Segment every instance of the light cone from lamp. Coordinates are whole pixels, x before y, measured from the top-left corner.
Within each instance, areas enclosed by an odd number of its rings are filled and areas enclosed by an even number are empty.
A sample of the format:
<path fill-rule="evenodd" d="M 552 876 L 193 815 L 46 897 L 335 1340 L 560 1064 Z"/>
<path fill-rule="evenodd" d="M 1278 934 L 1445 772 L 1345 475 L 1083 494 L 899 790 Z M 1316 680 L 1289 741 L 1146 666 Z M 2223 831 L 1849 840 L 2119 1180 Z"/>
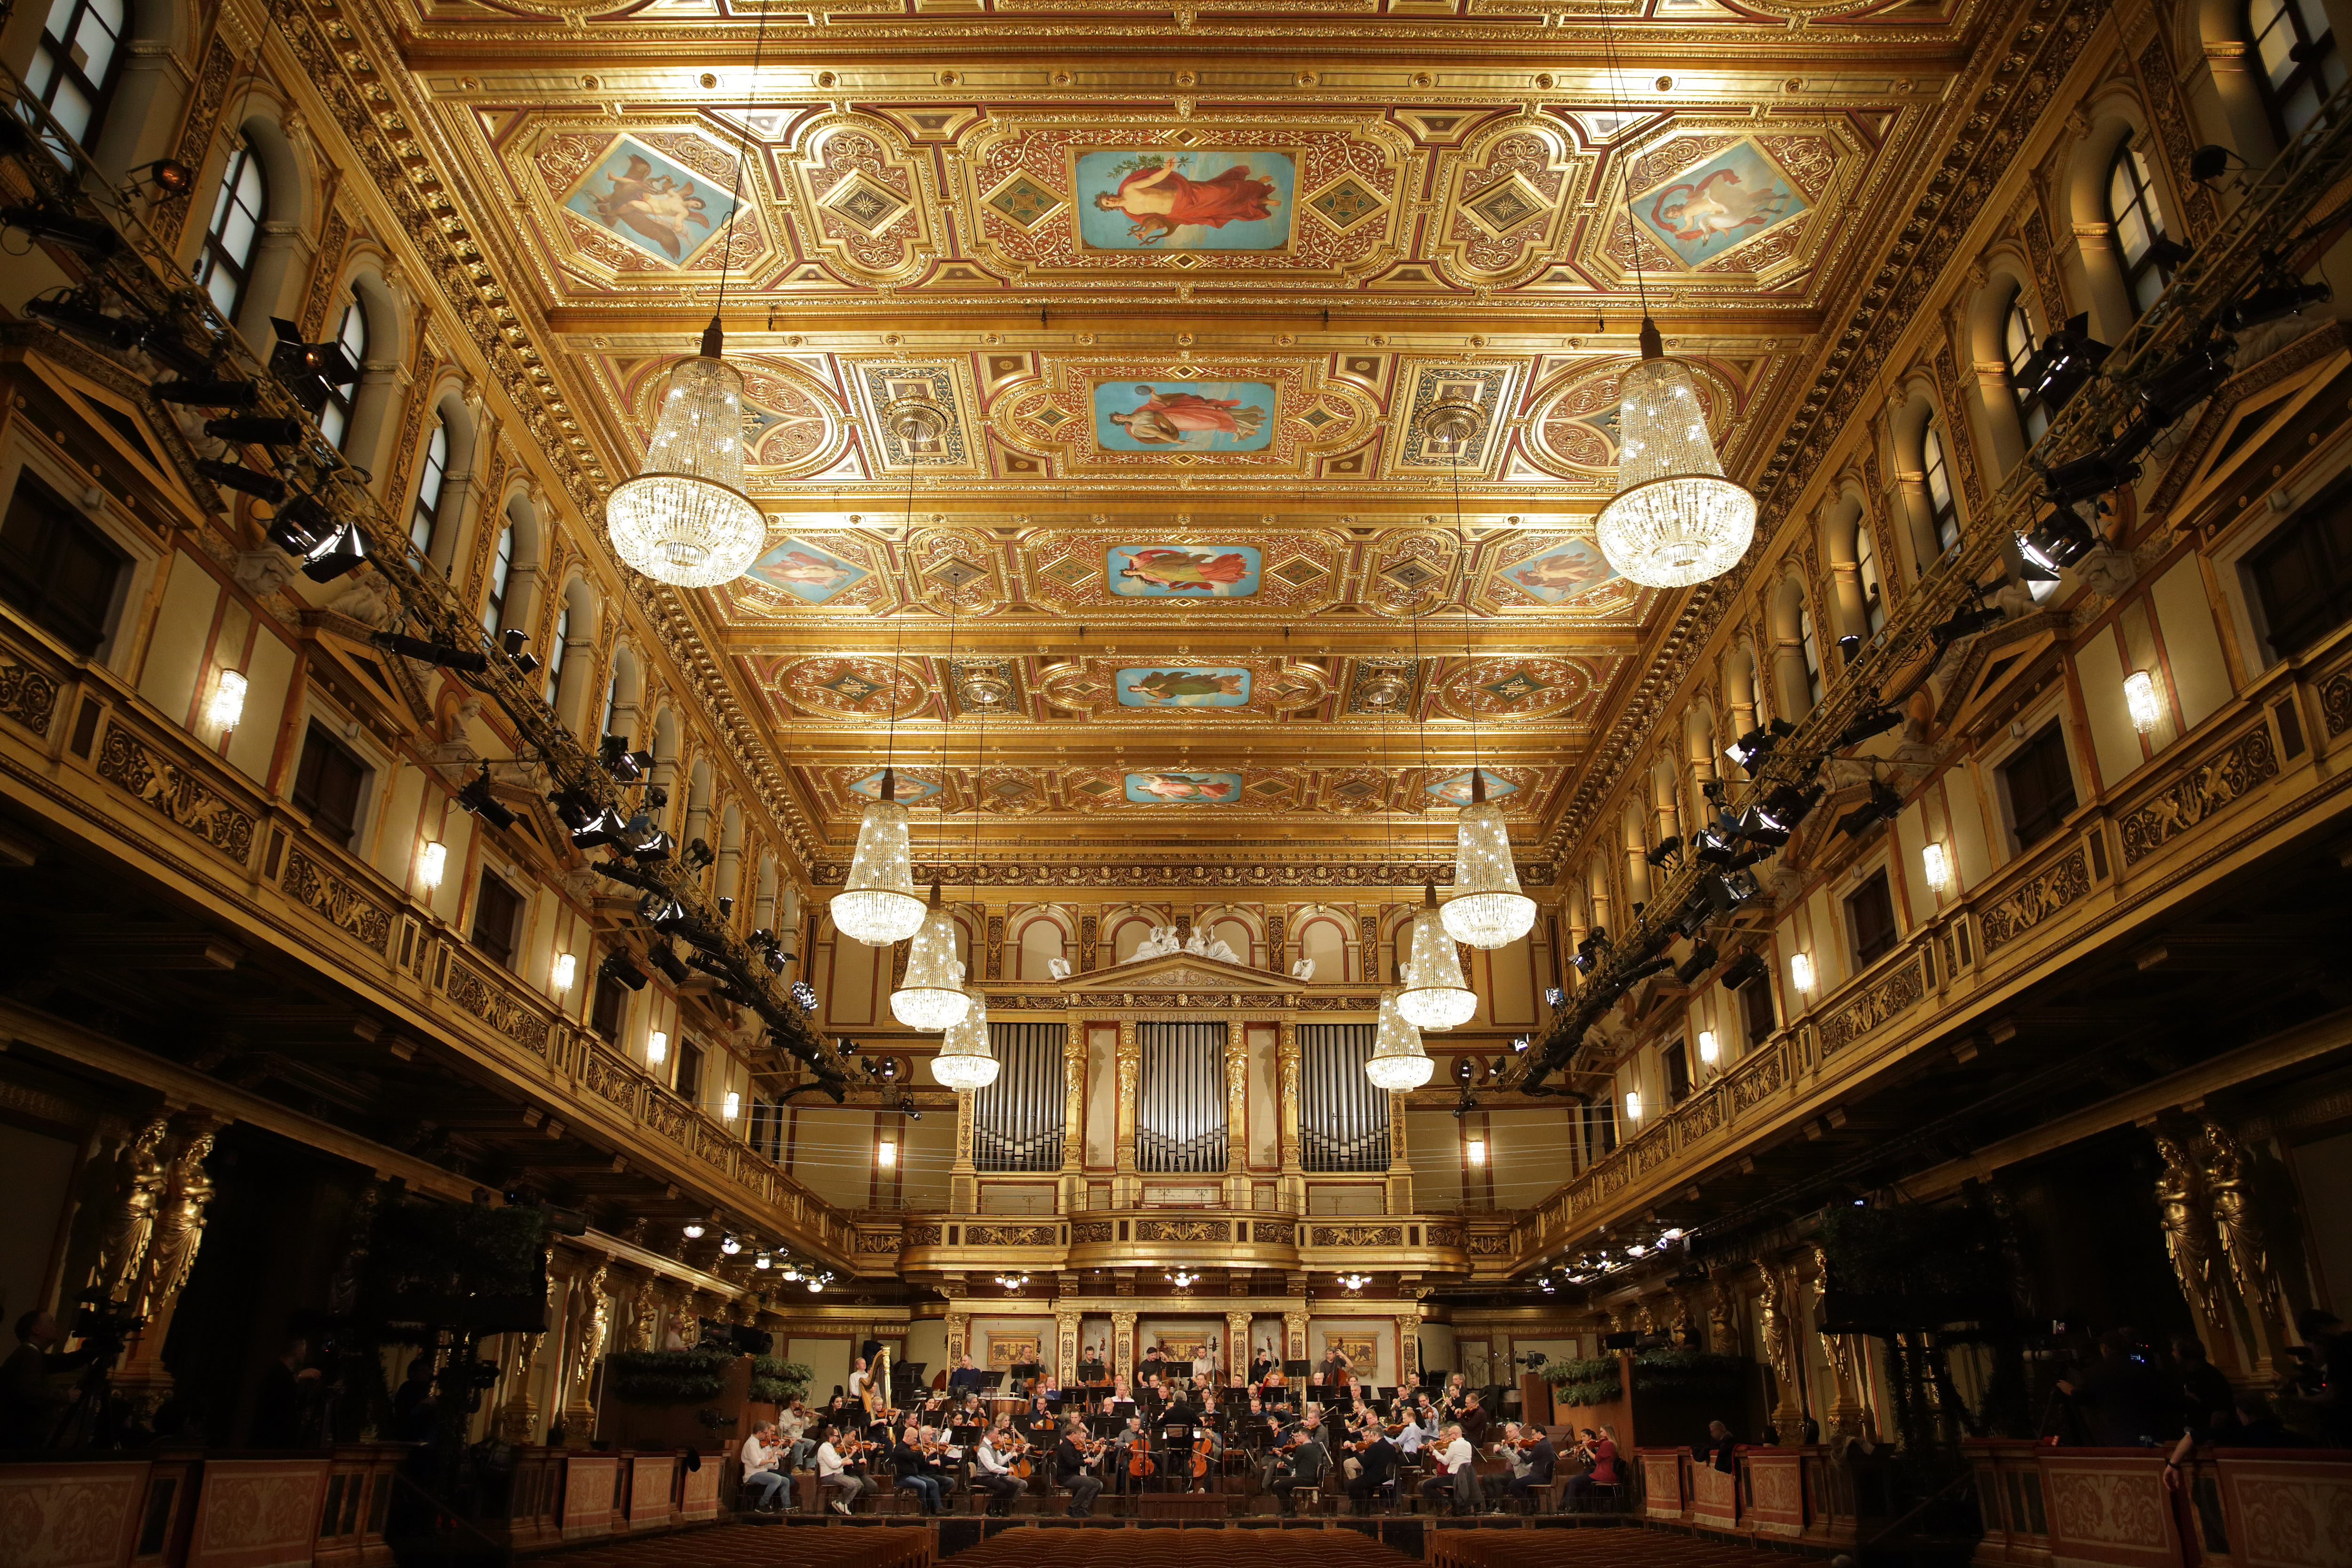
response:
<path fill-rule="evenodd" d="M 1398 991 L 1390 989 L 1381 998 L 1373 1052 L 1364 1064 L 1367 1076 L 1375 1087 L 1391 1091 L 1406 1091 L 1424 1086 L 1433 1074 L 1434 1065 L 1424 1049 L 1418 1028 L 1404 1018 L 1398 1005 Z"/>
<path fill-rule="evenodd" d="M 1443 1030 L 1468 1021 L 1476 1012 L 1476 996 L 1464 983 L 1460 962 L 1435 899 L 1433 885 L 1424 885 L 1424 907 L 1411 919 L 1408 955 L 1402 973 L 1402 984 L 1397 997 L 1397 1009 L 1405 1021 L 1423 1030 Z"/>
<path fill-rule="evenodd" d="M 1655 325 L 1645 317 L 1641 334 L 1642 359 L 1620 379 L 1618 491 L 1596 519 L 1596 542 L 1618 574 L 1643 586 L 1686 586 L 1721 575 L 1739 561 L 1752 541 L 1758 508 L 1752 493 L 1724 478 L 1693 374 L 1683 361 L 1666 356 Z"/>
<path fill-rule="evenodd" d="M 701 338 L 700 353 L 674 366 L 662 397 L 642 472 L 614 489 L 607 500 L 606 524 L 615 552 L 632 568 L 660 582 L 686 587 L 715 586 L 742 574 L 765 544 L 765 517 L 744 491 L 741 375 L 721 354 L 722 334 L 716 316 Z"/>
<path fill-rule="evenodd" d="M 929 1065 L 932 1076 L 941 1086 L 959 1092 L 982 1089 L 996 1079 L 1001 1068 L 992 1052 L 984 996 L 971 994 L 969 1008 L 961 1018 L 948 1027 L 940 1047 Z"/>
<path fill-rule="evenodd" d="M 844 890 L 831 898 L 830 911 L 838 931 L 865 945 L 881 947 L 914 936 L 925 923 L 927 904 L 913 889 L 908 812 L 895 800 L 895 772 L 885 766 L 877 798 L 865 809 Z"/>
<path fill-rule="evenodd" d="M 941 905 L 940 885 L 935 880 L 921 927 L 911 941 L 903 976 L 889 996 L 891 1015 L 907 1028 L 933 1033 L 951 1027 L 966 1015 L 972 1003 L 961 985 L 961 963 L 956 958 L 955 924 Z"/>
<path fill-rule="evenodd" d="M 1480 950 L 1500 949 L 1530 931 L 1536 914 L 1536 902 L 1521 891 L 1501 809 L 1486 800 L 1483 770 L 1474 766 L 1471 774 L 1471 803 L 1460 811 L 1457 821 L 1456 867 L 1453 895 L 1440 911 L 1446 932 L 1455 941 Z"/>

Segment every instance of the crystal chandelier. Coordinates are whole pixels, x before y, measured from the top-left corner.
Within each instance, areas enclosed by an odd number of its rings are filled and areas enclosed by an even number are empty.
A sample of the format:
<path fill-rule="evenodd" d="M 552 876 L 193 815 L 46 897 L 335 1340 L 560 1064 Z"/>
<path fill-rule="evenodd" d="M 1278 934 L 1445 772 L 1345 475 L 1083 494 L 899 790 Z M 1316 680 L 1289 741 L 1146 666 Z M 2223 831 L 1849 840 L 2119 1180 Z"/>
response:
<path fill-rule="evenodd" d="M 1001 1064 L 993 1058 L 984 995 L 969 994 L 969 1006 L 962 1018 L 948 1027 L 940 1049 L 929 1066 L 933 1077 L 942 1087 L 960 1092 L 982 1089 L 996 1080 Z"/>
<path fill-rule="evenodd" d="M 1424 1086 L 1433 1074 L 1433 1063 L 1423 1047 L 1418 1028 L 1405 1018 L 1398 1005 L 1398 991 L 1390 988 L 1381 998 L 1373 1052 L 1365 1064 L 1366 1074 L 1375 1087 L 1391 1091 L 1406 1091 Z"/>
<path fill-rule="evenodd" d="M 683 587 L 709 587 L 740 576 L 765 543 L 765 517 L 744 491 L 741 375 L 721 356 L 722 332 L 716 315 L 701 339 L 699 354 L 673 367 L 641 473 L 615 487 L 607 499 L 606 519 L 613 547 L 627 565 L 657 581 Z"/>
<path fill-rule="evenodd" d="M 1469 1020 L 1476 1012 L 1476 996 L 1465 984 L 1460 963 L 1436 900 L 1433 884 L 1424 884 L 1424 907 L 1414 913 L 1410 924 L 1409 953 L 1401 975 L 1402 985 L 1395 1001 L 1402 1020 L 1419 1029 L 1447 1029 Z"/>
<path fill-rule="evenodd" d="M 1483 951 L 1502 948 L 1528 933 L 1536 914 L 1536 902 L 1521 891 L 1501 809 L 1487 801 L 1483 770 L 1474 765 L 1471 774 L 1471 803 L 1458 813 L 1454 891 L 1441 911 L 1444 931 L 1453 940 Z"/>
<path fill-rule="evenodd" d="M 1664 355 L 1659 331 L 1645 315 L 1640 336 L 1642 357 L 1621 379 L 1619 489 L 1596 520 L 1597 543 L 1612 568 L 1633 583 L 1654 587 L 1685 586 L 1718 576 L 1738 563 L 1752 540 L 1757 514 L 1756 498 L 1743 487 L 1724 479 L 1694 378 L 1684 361 Z"/>
<path fill-rule="evenodd" d="M 924 923 L 928 907 L 913 888 L 908 810 L 895 800 L 895 772 L 885 766 L 877 798 L 865 809 L 845 888 L 829 901 L 832 917 L 839 931 L 864 944 L 881 948 L 915 935 Z"/>
<path fill-rule="evenodd" d="M 937 1032 L 952 1026 L 964 1016 L 971 1002 L 961 984 L 963 966 L 956 957 L 955 925 L 941 905 L 940 883 L 934 881 L 921 926 L 911 942 L 903 976 L 889 996 L 890 1012 L 900 1024 L 920 1032 Z"/>

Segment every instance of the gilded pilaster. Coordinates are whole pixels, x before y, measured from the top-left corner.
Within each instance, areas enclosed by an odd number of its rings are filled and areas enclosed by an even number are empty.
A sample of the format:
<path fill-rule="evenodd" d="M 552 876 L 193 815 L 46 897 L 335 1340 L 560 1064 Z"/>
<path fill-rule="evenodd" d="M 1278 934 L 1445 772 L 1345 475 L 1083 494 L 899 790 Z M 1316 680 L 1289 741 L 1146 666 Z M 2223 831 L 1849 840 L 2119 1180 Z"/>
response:
<path fill-rule="evenodd" d="M 1397 1369 L 1400 1386 L 1410 1386 L 1419 1377 L 1418 1334 L 1421 1320 L 1417 1306 L 1412 1312 L 1398 1312 L 1395 1318 L 1397 1335 Z"/>
<path fill-rule="evenodd" d="M 1243 1021 L 1237 1018 L 1228 1021 L 1228 1038 L 1224 1058 L 1228 1147 L 1225 1170 L 1228 1202 L 1239 1206 L 1247 1205 L 1247 1027 Z"/>
<path fill-rule="evenodd" d="M 1130 1310 L 1111 1313 L 1113 1335 L 1113 1375 L 1117 1378 L 1131 1380 L 1134 1374 L 1135 1360 L 1135 1341 L 1138 1314 Z"/>
<path fill-rule="evenodd" d="M 1055 1358 L 1052 1377 L 1056 1386 L 1068 1387 L 1076 1384 L 1079 1352 L 1080 1313 L 1073 1311 L 1058 1311 L 1055 1316 Z"/>
<path fill-rule="evenodd" d="M 565 1396 L 562 1414 L 566 1448 L 587 1448 L 594 1437 L 596 1411 L 590 1395 L 596 1362 L 602 1353 L 610 1321 L 610 1303 L 604 1292 L 609 1260 L 599 1259 L 592 1273 L 575 1276 L 566 1311 L 569 1353 L 565 1369 Z"/>
<path fill-rule="evenodd" d="M 1131 1018 L 1120 1020 L 1117 1054 L 1118 1102 L 1117 1112 L 1117 1173 L 1122 1177 L 1133 1177 L 1137 1171 L 1137 1136 L 1140 1058 L 1139 1040 L 1136 1021 Z"/>
<path fill-rule="evenodd" d="M 1066 1211 L 1076 1205 L 1083 1184 L 1087 1061 L 1088 1029 L 1083 1023 L 1074 1023 L 1066 1030 L 1064 1065 L 1064 1142 L 1060 1169 L 1062 1175 L 1062 1205 Z"/>
<path fill-rule="evenodd" d="M 973 1148 L 976 1092 L 958 1092 L 957 1097 L 957 1127 L 955 1151 L 950 1173 L 950 1209 L 957 1213 L 976 1213 L 977 1205 Z"/>
<path fill-rule="evenodd" d="M 1280 1086 L 1280 1149 L 1282 1174 L 1295 1178 L 1300 1172 L 1300 1126 L 1301 1062 L 1296 1023 L 1286 1016 L 1280 1023 L 1278 1062 Z"/>
<path fill-rule="evenodd" d="M 967 1313 L 960 1310 L 950 1310 L 944 1318 L 946 1351 L 946 1360 L 950 1367 L 955 1366 L 967 1350 L 971 1320 Z"/>
<path fill-rule="evenodd" d="M 1227 1376 L 1230 1381 L 1237 1381 L 1246 1377 L 1250 1354 L 1249 1335 L 1251 1314 L 1245 1310 L 1227 1312 L 1225 1342 Z"/>

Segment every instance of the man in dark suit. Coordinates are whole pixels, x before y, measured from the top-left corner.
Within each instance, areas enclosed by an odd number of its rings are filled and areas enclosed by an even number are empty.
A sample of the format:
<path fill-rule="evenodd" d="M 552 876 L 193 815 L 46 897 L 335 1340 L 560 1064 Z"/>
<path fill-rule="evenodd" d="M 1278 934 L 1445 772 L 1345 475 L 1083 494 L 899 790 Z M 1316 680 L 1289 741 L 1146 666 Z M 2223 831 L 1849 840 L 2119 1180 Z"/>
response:
<path fill-rule="evenodd" d="M 1074 1417 L 1066 1424 L 1063 1436 L 1055 1448 L 1055 1482 L 1072 1494 L 1067 1517 L 1079 1518 L 1089 1517 L 1095 1499 L 1104 1488 L 1101 1479 L 1089 1471 L 1087 1458 L 1079 1446 L 1084 1435 L 1084 1424 Z"/>
<path fill-rule="evenodd" d="M 1397 1447 L 1375 1424 L 1366 1429 L 1372 1436 L 1358 1452 L 1359 1468 L 1355 1477 L 1348 1482 L 1348 1489 L 1355 1512 L 1360 1514 L 1370 1512 L 1370 1505 L 1381 1500 L 1385 1488 L 1395 1479 L 1400 1458 Z"/>
<path fill-rule="evenodd" d="M 964 1392 L 978 1392 L 984 1381 L 984 1376 L 975 1366 L 970 1354 L 966 1353 L 958 1359 L 958 1363 L 949 1380 L 948 1390 L 951 1394 L 959 1394 Z"/>
<path fill-rule="evenodd" d="M 1522 1440 L 1528 1435 L 1534 1436 L 1533 1445 L 1517 1448 L 1517 1458 L 1525 1462 L 1526 1469 L 1517 1470 L 1506 1489 L 1513 1500 L 1525 1500 L 1549 1486 L 1555 1471 L 1557 1456 L 1548 1436 L 1538 1427 L 1521 1428 L 1517 1423 L 1506 1427 L 1506 1440 Z"/>
<path fill-rule="evenodd" d="M 1705 1446 L 1694 1447 L 1695 1457 L 1720 1473 L 1728 1475 L 1738 1473 L 1737 1455 L 1738 1440 L 1725 1422 L 1718 1420 L 1710 1421 L 1708 1439 Z"/>
<path fill-rule="evenodd" d="M 1305 1418 L 1298 1445 L 1286 1451 L 1288 1473 L 1278 1475 L 1269 1486 L 1276 1497 L 1283 1517 L 1292 1517 L 1295 1511 L 1293 1494 L 1299 1488 L 1319 1488 L 1330 1462 L 1328 1450 L 1323 1446 L 1323 1435 L 1318 1415 L 1310 1414 Z"/>

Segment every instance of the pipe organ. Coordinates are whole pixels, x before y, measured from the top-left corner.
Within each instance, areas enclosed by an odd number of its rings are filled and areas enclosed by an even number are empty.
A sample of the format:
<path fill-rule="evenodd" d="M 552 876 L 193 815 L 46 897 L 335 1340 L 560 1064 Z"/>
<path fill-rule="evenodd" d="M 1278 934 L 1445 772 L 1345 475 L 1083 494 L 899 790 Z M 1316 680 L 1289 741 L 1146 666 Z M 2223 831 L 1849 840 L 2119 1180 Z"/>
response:
<path fill-rule="evenodd" d="M 1223 1173 L 1227 1167 L 1227 1120 L 1223 1067 L 1229 1033 L 1225 1022 L 1146 1022 L 1139 1026 L 1141 1068 L 1136 1121 L 1138 1168 L 1148 1173 Z"/>
<path fill-rule="evenodd" d="M 1301 1024 L 1297 1030 L 1301 1072 L 1302 1168 L 1309 1172 L 1383 1172 L 1390 1166 L 1390 1094 L 1370 1083 L 1363 1066 L 1372 1052 L 1376 1025 L 1350 1024 Z"/>
<path fill-rule="evenodd" d="M 1001 1068 L 996 1080 L 975 1096 L 972 1110 L 972 1157 L 974 1169 L 982 1173 L 1054 1172 L 1062 1164 L 1065 1125 L 1065 1083 L 1063 1065 L 1068 1026 L 1061 1023 L 991 1022 L 991 1044 Z"/>

